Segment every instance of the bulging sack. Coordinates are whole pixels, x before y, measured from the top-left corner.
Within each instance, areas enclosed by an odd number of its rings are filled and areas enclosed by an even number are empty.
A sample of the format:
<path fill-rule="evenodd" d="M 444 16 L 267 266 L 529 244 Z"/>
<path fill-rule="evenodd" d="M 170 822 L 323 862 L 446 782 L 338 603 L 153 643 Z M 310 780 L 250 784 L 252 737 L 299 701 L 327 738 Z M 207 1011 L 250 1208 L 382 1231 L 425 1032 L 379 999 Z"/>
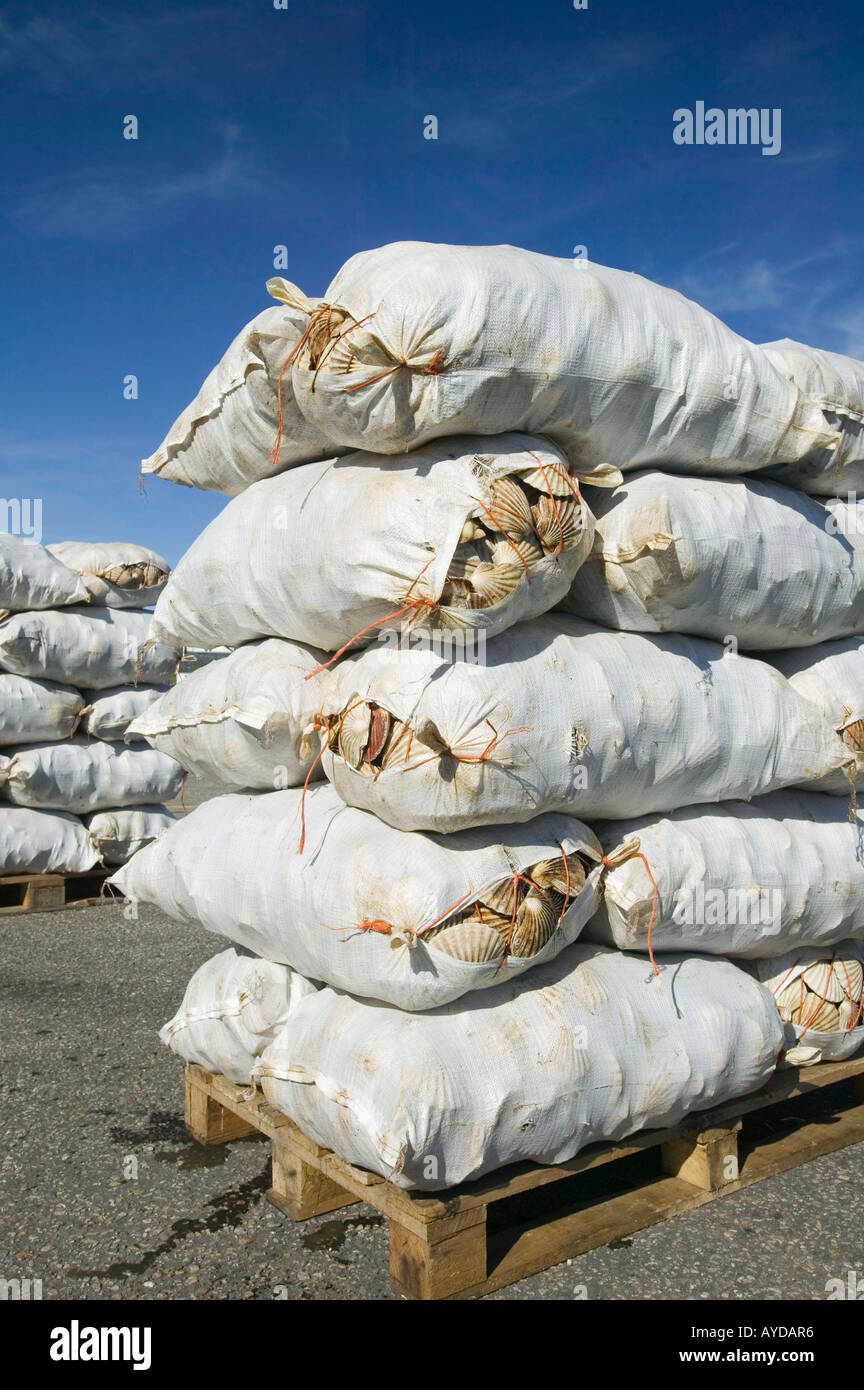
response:
<path fill-rule="evenodd" d="M 827 947 L 851 937 L 864 937 L 864 812 L 849 822 L 846 803 L 826 795 L 778 791 L 752 801 L 686 807 L 665 816 L 652 815 L 597 827 L 609 865 L 604 882 L 604 906 L 588 926 L 587 935 L 629 951 L 691 950 L 740 958 L 778 957 L 793 947 Z"/>
<path fill-rule="evenodd" d="M 855 1055 L 864 1043 L 864 1026 L 862 1022 L 862 983 L 864 979 L 864 946 L 857 940 L 839 944 L 832 950 L 796 950 L 778 959 L 751 962 L 750 971 L 774 996 L 785 1031 L 784 1061 L 790 1065 L 803 1066 L 824 1061 L 838 1061 Z"/>
<path fill-rule="evenodd" d="M 816 452 L 799 463 L 777 468 L 776 475 L 780 481 L 815 495 L 834 496 L 864 491 L 864 363 L 844 355 L 813 348 L 787 339 L 761 345 L 762 351 L 775 368 L 799 389 L 805 400 L 814 404 L 824 415 L 829 426 L 837 434 L 834 448 Z"/>
<path fill-rule="evenodd" d="M 36 810 L 0 802 L 0 875 L 11 875 L 27 873 L 43 874 L 86 873 L 100 862 L 98 853 L 81 820 L 70 814 L 54 811 Z"/>
<path fill-rule="evenodd" d="M 141 849 L 155 839 L 175 822 L 175 817 L 162 805 L 141 805 L 124 808 L 115 808 L 98 811 L 87 818 L 87 828 L 103 863 L 113 865 L 122 865 Z"/>
<path fill-rule="evenodd" d="M 183 771 L 175 761 L 143 744 L 127 747 L 98 740 L 76 738 L 62 743 L 41 744 L 13 749 L 8 756 L 0 756 L 0 794 L 17 805 L 45 809 L 59 809 L 80 814 L 106 808 L 158 803 L 170 800 L 179 793 Z"/>
<path fill-rule="evenodd" d="M 291 368 L 294 395 L 306 418 L 343 446 L 395 455 L 449 434 L 517 429 L 551 437 L 585 476 L 611 482 L 618 468 L 658 467 L 705 473 L 738 472 L 820 456 L 837 442 L 837 431 L 759 349 L 682 295 L 638 276 L 583 261 L 557 259 L 508 246 L 469 247 L 405 241 L 355 255 L 339 271 Z"/>
<path fill-rule="evenodd" d="M 0 671 L 0 747 L 26 742 L 57 741 L 68 738 L 74 733 L 85 705 L 85 700 L 79 691 L 52 681 L 41 681 Z"/>
<path fill-rule="evenodd" d="M 522 618 L 545 611 L 566 594 L 576 570 L 590 550 L 594 524 L 560 452 L 542 441 L 513 434 L 492 438 L 450 439 L 388 463 L 367 454 L 312 464 L 255 485 L 223 509 L 182 558 L 156 608 L 153 633 L 163 641 L 207 647 L 239 644 L 261 636 L 278 636 L 336 652 L 356 638 L 371 643 L 384 626 L 393 640 L 401 630 L 453 633 L 454 640 L 481 630 L 490 637 Z"/>
<path fill-rule="evenodd" d="M 256 1065 L 255 1074 L 269 1102 L 292 1119 L 306 1135 L 354 1164 L 379 1173 L 403 1188 L 441 1189 L 515 1162 L 562 1163 L 593 1142 L 623 1139 L 639 1130 L 677 1126 L 685 1116 L 760 1088 L 770 1078 L 784 1037 L 769 993 L 729 962 L 692 956 L 670 956 L 658 978 L 646 971 L 644 959 L 580 943 L 519 979 L 431 1013 L 413 1015 L 368 1003 L 327 988 L 301 1002 Z"/>
<path fill-rule="evenodd" d="M 851 761 L 836 733 L 772 667 L 697 639 L 608 632 L 558 612 L 515 627 L 489 644 L 485 666 L 444 660 L 433 652 L 370 650 L 345 660 L 333 674 L 319 722 L 325 728 L 324 772 L 344 799 L 403 829 L 448 832 L 470 825 L 521 822 L 547 810 L 614 819 L 706 801 L 745 798 L 826 775 Z"/>
<path fill-rule="evenodd" d="M 168 686 L 142 686 L 109 687 L 102 689 L 82 711 L 83 731 L 92 737 L 100 738 L 112 742 L 123 742 L 131 722 L 145 712 L 168 691 Z"/>
<path fill-rule="evenodd" d="M 63 542 L 48 547 L 51 553 L 71 569 L 82 576 L 92 603 L 114 608 L 145 608 L 155 603 L 163 589 L 171 571 L 167 562 L 153 550 L 133 543 Z"/>
<path fill-rule="evenodd" d="M 141 463 L 142 474 L 153 473 L 180 484 L 235 495 L 253 482 L 294 465 L 331 456 L 334 451 L 318 428 L 307 420 L 294 403 L 290 373 L 284 368 L 300 341 L 315 305 L 293 286 L 287 294 L 289 302 L 263 311 L 242 330 L 203 384 L 197 396 L 175 422 L 159 449 Z M 272 459 L 278 436 L 278 457 Z"/>
<path fill-rule="evenodd" d="M 543 816 L 525 827 L 474 830 L 453 838 L 403 834 L 366 814 L 346 808 L 329 786 L 312 787 L 305 799 L 297 789 L 243 797 L 232 793 L 203 803 L 110 880 L 132 901 L 152 903 L 179 921 L 192 921 L 317 980 L 410 1010 L 427 1009 L 514 977 L 556 954 L 577 937 L 598 904 L 599 846 L 591 831 L 569 816 Z"/>
<path fill-rule="evenodd" d="M 88 592 L 81 576 L 72 571 L 36 542 L 7 533 L 0 533 L 0 613 L 49 609 L 88 601 Z"/>
<path fill-rule="evenodd" d="M 649 632 L 684 632 L 720 640 L 734 638 L 742 649 L 765 650 L 806 646 L 864 630 L 864 504 L 822 503 L 775 483 L 751 480 L 690 478 L 649 472 L 629 476 L 618 489 L 591 498 L 597 525 L 592 554 L 577 573 L 562 607 L 611 628 Z"/>
<path fill-rule="evenodd" d="M 175 674 L 180 655 L 178 651 L 151 639 L 152 614 L 95 607 L 77 607 L 65 610 L 16 614 L 0 622 L 0 668 L 16 674 L 64 682 L 82 689 L 102 689 L 120 684 L 164 684 Z"/>
<path fill-rule="evenodd" d="M 782 673 L 797 692 L 812 702 L 821 715 L 836 731 L 854 759 L 858 777 L 864 770 L 864 641 L 857 637 L 825 643 L 805 650 L 783 652 L 771 652 L 768 659 Z M 836 794 L 849 794 L 849 778 L 842 772 L 829 775 L 818 783 L 818 790 Z"/>
<path fill-rule="evenodd" d="M 318 754 L 319 740 L 312 735 L 312 725 L 321 703 L 321 686 L 326 674 L 312 675 L 328 658 L 321 650 L 278 639 L 269 639 L 240 647 L 223 659 L 208 664 L 189 674 L 137 717 L 129 729 L 128 738 L 143 740 L 177 760 L 187 771 L 230 788 L 270 790 L 302 784 Z M 311 776 L 321 778 L 320 763 Z"/>
<path fill-rule="evenodd" d="M 260 958 L 233 944 L 217 954 L 194 972 L 178 1012 L 158 1033 L 162 1042 L 186 1061 L 195 1063 L 240 1085 L 248 1085 L 256 1058 L 267 1048 L 300 1001 L 316 991 L 316 986 L 287 967 Z"/>

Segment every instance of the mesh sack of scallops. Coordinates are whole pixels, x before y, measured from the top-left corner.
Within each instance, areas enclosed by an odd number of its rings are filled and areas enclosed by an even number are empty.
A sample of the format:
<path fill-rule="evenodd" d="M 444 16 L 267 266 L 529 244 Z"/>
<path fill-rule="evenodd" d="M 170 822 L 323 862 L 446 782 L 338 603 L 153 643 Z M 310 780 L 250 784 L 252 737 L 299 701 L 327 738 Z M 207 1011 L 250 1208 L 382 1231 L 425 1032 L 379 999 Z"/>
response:
<path fill-rule="evenodd" d="M 784 675 L 795 690 L 813 703 L 825 720 L 834 728 L 854 759 L 858 777 L 864 770 L 864 642 L 858 636 L 825 643 L 805 649 L 769 653 L 766 659 Z M 843 773 L 829 775 L 818 784 L 819 790 L 835 794 L 847 794 L 849 789 L 848 777 Z"/>
<path fill-rule="evenodd" d="M 762 351 L 775 368 L 798 388 L 805 400 L 816 405 L 836 434 L 835 446 L 824 453 L 816 453 L 796 464 L 785 465 L 772 470 L 780 481 L 810 493 L 829 497 L 864 491 L 864 363 L 845 355 L 813 348 L 789 339 L 759 345 Z"/>
<path fill-rule="evenodd" d="M 864 946 L 861 941 L 847 941 L 831 949 L 797 950 L 779 959 L 752 962 L 749 967 L 752 973 L 774 996 L 786 1036 L 784 1060 L 791 1065 L 808 1065 L 825 1060 L 840 1060 L 853 1056 L 864 1044 L 864 1026 L 862 1022 L 862 985 L 864 981 Z"/>
<path fill-rule="evenodd" d="M 610 628 L 648 632 L 680 632 L 722 640 L 731 633 L 742 650 L 802 647 L 864 631 L 864 503 L 821 502 L 776 483 L 743 479 L 683 478 L 654 471 L 629 476 L 619 488 L 591 496 L 596 525 L 592 555 L 577 573 L 563 607 Z"/>
<path fill-rule="evenodd" d="M 332 674 L 318 718 L 325 774 L 344 799 L 403 829 L 447 832 L 473 825 L 524 821 L 547 810 L 589 817 L 626 818 L 637 805 L 647 813 L 708 801 L 745 798 L 818 778 L 852 764 L 852 755 L 820 713 L 771 666 L 694 638 L 608 632 L 557 612 L 516 626 L 489 644 L 485 664 L 448 660 L 434 650 L 373 648 L 345 660 Z"/>
<path fill-rule="evenodd" d="M 262 636 L 277 636 L 336 652 L 356 642 L 374 642 L 379 631 L 449 631 L 456 638 L 479 631 L 490 637 L 517 621 L 546 611 L 563 597 L 592 543 L 593 519 L 559 450 L 542 441 L 515 434 L 485 439 L 462 438 L 431 445 L 397 462 L 356 454 L 303 467 L 256 484 L 229 503 L 183 556 L 156 607 L 153 634 L 162 642 L 208 647 L 237 645 Z"/>
<path fill-rule="evenodd" d="M 238 1085 L 248 1085 L 256 1059 L 276 1037 L 279 1030 L 302 999 L 317 991 L 315 985 L 286 966 L 267 961 L 236 945 L 228 946 L 202 965 L 190 979 L 180 1006 L 173 1018 L 160 1029 L 160 1040 L 183 1059 L 221 1075 Z"/>
<path fill-rule="evenodd" d="M 323 774 L 317 760 L 318 744 L 313 725 L 322 698 L 321 687 L 329 674 L 319 668 L 328 661 L 326 652 L 297 643 L 273 638 L 246 644 L 223 658 L 195 670 L 140 713 L 128 729 L 128 739 L 146 740 L 151 746 L 176 759 L 187 771 L 216 782 L 225 788 L 270 790 L 302 784 L 308 775 L 319 779 Z"/>
<path fill-rule="evenodd" d="M 316 306 L 294 287 L 294 307 L 284 304 L 265 309 L 238 334 L 188 407 L 183 411 L 156 452 L 141 463 L 142 475 L 151 473 L 183 485 L 235 495 L 250 484 L 292 466 L 332 456 L 335 451 L 318 428 L 305 419 L 293 399 L 289 366 Z"/>
<path fill-rule="evenodd" d="M 67 683 L 79 689 L 102 689 L 122 684 L 166 684 L 175 675 L 180 651 L 153 641 L 151 631 L 153 614 L 94 606 L 11 614 L 0 623 L 0 669 L 16 674 Z"/>
<path fill-rule="evenodd" d="M 309 327 L 290 364 L 293 397 L 307 419 L 340 445 L 394 455 L 452 433 L 520 429 L 551 437 L 586 474 L 610 478 L 610 459 L 627 468 L 654 466 L 699 473 L 735 473 L 803 459 L 831 467 L 840 438 L 837 424 L 758 348 L 681 294 L 636 275 L 591 263 L 559 259 L 508 246 L 459 246 L 404 241 L 357 254 L 343 266 L 309 317 Z M 305 309 L 309 300 L 279 278 L 268 283 L 269 292 L 286 304 Z"/>
<path fill-rule="evenodd" d="M 831 946 L 852 937 L 864 939 L 864 812 L 850 819 L 845 801 L 819 793 L 777 791 L 748 802 L 733 801 L 682 808 L 671 813 L 594 825 L 606 853 L 603 906 L 586 929 L 586 935 L 630 951 L 690 950 L 741 958 L 777 957 L 794 947 Z"/>
<path fill-rule="evenodd" d="M 154 904 L 179 921 L 193 921 L 271 960 L 288 965 L 310 978 L 409 1010 L 426 1010 L 513 977 L 556 955 L 577 937 L 597 906 L 601 851 L 593 833 L 571 816 L 540 816 L 526 826 L 483 828 L 448 837 L 405 834 L 360 811 L 346 808 L 329 785 L 309 789 L 221 796 L 204 803 L 131 860 L 111 881 L 132 901 Z"/>
<path fill-rule="evenodd" d="M 65 739 L 74 733 L 85 710 L 85 700 L 79 691 L 53 681 L 39 680 L 0 671 L 0 746 Z"/>
<path fill-rule="evenodd" d="M 0 617 L 7 613 L 49 609 L 87 602 L 89 595 L 83 578 L 68 567 L 37 542 L 7 533 L 0 533 Z"/>
<path fill-rule="evenodd" d="M 91 603 L 113 608 L 145 608 L 156 602 L 170 574 L 168 563 L 153 550 L 136 544 L 123 542 L 62 542 L 46 547 L 56 558 L 83 578 Z"/>

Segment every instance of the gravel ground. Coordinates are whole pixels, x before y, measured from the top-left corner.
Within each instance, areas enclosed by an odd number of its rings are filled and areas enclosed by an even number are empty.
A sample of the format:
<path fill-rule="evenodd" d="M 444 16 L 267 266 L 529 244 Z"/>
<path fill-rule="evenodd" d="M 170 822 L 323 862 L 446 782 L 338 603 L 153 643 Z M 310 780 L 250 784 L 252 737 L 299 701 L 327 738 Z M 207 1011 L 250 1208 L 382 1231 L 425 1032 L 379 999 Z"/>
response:
<path fill-rule="evenodd" d="M 296 1226 L 264 1200 L 269 1168 L 267 1142 L 255 1137 L 205 1151 L 190 1140 L 182 1122 L 182 1064 L 158 1044 L 157 1028 L 175 1011 L 190 973 L 219 947 L 216 937 L 176 925 L 154 910 L 143 910 L 138 922 L 125 921 L 120 905 L 3 918 L 0 981 L 0 1035 L 5 1041 L 3 1097 L 7 1136 L 0 1178 L 0 1247 L 4 1252 L 3 1277 L 42 1278 L 44 1298 L 133 1299 L 389 1299 L 387 1225 L 374 1210 L 360 1206 Z M 826 1281 L 864 1265 L 856 1219 L 864 1168 L 864 1145 L 825 1158 L 599 1250 L 494 1295 L 498 1299 L 750 1299 L 824 1298 Z"/>

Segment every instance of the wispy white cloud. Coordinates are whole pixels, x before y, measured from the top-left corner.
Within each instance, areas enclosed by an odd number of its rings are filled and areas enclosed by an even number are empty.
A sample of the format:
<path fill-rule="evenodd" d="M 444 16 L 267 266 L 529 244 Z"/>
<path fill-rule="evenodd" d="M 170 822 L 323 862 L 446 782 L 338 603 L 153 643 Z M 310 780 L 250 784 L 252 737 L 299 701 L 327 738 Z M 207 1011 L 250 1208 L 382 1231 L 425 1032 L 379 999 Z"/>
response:
<path fill-rule="evenodd" d="M 97 84 L 102 88 L 111 84 L 134 63 L 136 78 L 149 71 L 164 71 L 164 56 L 187 33 L 192 33 L 202 25 L 201 11 L 194 9 L 159 14 L 136 8 L 133 14 L 117 7 L 110 13 L 104 6 L 101 12 L 72 12 L 65 17 L 22 11 L 16 16 L 9 11 L 0 16 L 0 75 L 8 81 L 18 77 L 30 82 L 37 79 L 40 89 L 51 94 L 80 89 L 82 85 Z M 208 8 L 207 22 L 213 23 L 214 11 Z"/>
<path fill-rule="evenodd" d="M 80 170 L 42 181 L 33 187 L 11 211 L 11 221 L 30 235 L 46 238 L 71 237 L 99 240 L 129 239 L 177 216 L 190 202 L 224 202 L 262 191 L 266 185 L 265 171 L 245 145 L 238 127 L 227 123 L 220 126 L 221 150 L 201 167 L 177 172 L 157 173 L 142 179 L 131 161 L 124 171 Z"/>

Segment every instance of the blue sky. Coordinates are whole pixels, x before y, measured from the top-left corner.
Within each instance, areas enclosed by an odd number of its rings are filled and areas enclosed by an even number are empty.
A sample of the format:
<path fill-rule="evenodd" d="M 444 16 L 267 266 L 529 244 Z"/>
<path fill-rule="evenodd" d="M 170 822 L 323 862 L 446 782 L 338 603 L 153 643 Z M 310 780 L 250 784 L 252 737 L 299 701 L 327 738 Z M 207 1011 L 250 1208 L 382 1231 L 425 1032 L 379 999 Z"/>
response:
<path fill-rule="evenodd" d="M 354 3 L 254 0 L 214 3 L 68 5 L 45 0 L 39 6 L 8 4 L 0 17 L 0 106 L 4 126 L 2 234 L 3 327 L 0 368 L 0 494 L 43 499 L 43 539 L 134 539 L 154 546 L 174 562 L 225 500 L 151 479 L 140 497 L 137 471 L 242 325 L 264 306 L 275 244 L 288 245 L 287 275 L 311 295 L 320 295 L 344 259 L 360 249 L 403 238 L 482 244 L 508 242 L 564 257 L 583 244 L 594 261 L 636 271 L 686 292 L 757 342 L 786 335 L 864 357 L 862 86 L 864 21 L 860 4 L 670 3 L 552 0 L 535 3 Z M 709 106 L 782 108 L 782 151 L 773 158 L 750 146 L 681 147 L 672 142 L 673 112 L 702 100 Z M 123 140 L 123 117 L 138 117 L 139 140 Z M 125 375 L 138 376 L 138 400 L 123 399 Z M 423 120 L 438 117 L 438 141 L 423 139 Z"/>

